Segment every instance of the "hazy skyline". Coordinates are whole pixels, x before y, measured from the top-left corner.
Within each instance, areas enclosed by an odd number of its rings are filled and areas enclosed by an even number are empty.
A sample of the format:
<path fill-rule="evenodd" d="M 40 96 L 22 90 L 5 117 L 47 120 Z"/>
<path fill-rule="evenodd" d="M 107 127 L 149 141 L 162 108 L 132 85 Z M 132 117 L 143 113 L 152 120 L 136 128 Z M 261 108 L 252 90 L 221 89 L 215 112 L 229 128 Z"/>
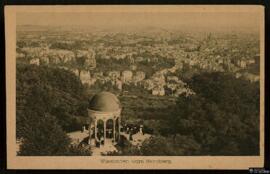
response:
<path fill-rule="evenodd" d="M 145 13 L 133 12 L 132 13 L 126 12 L 119 12 L 115 13 L 103 12 L 87 13 L 73 12 L 75 13 L 67 12 L 42 13 L 38 12 L 27 12 L 23 13 L 17 13 L 17 25 L 32 25 L 61 26 L 73 25 L 74 26 L 93 26 L 103 28 L 126 29 L 140 27 L 160 27 L 166 29 L 193 28 L 203 29 L 207 29 L 212 30 L 212 29 L 233 30 L 243 29 L 259 31 L 259 26 L 260 22 L 259 17 L 256 13 L 240 12 L 239 13 L 235 12 L 234 13 L 230 12 L 227 13 L 223 12 L 214 12 L 216 13 L 206 12 L 201 13 L 199 12 L 178 12 L 164 12 L 160 13 L 156 12 L 149 12 Z"/>

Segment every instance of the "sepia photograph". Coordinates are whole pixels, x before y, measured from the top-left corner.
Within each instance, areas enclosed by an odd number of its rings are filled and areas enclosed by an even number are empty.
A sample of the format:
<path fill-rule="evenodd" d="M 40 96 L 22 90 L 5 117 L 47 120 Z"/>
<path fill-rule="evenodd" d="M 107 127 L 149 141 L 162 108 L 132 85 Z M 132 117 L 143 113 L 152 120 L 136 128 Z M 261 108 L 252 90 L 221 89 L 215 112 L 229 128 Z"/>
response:
<path fill-rule="evenodd" d="M 33 168 L 55 168 L 101 168 L 107 166 L 126 168 L 179 168 L 217 168 L 238 166 L 242 168 L 248 166 L 255 167 L 263 165 L 264 135 L 264 8 L 260 6 L 155 6 L 108 6 L 35 6 L 9 7 L 5 9 L 6 14 L 7 76 L 7 94 L 8 106 L 7 113 L 8 165 Z M 96 162 L 88 163 L 82 159 L 90 161 L 97 158 Z M 23 165 L 24 161 L 31 160 L 31 164 Z M 50 163 L 51 159 L 59 162 Z M 199 164 L 192 164 L 193 159 Z M 208 164 L 207 159 L 213 162 Z"/>

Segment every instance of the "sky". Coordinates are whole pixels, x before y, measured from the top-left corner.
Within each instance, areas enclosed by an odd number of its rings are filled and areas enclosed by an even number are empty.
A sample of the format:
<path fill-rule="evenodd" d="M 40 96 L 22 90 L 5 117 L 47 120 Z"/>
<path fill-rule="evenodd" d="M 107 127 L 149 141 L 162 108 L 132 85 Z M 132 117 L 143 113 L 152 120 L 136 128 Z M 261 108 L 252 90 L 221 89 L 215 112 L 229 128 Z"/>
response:
<path fill-rule="evenodd" d="M 137 27 L 160 27 L 166 29 L 194 28 L 211 29 L 234 29 L 259 30 L 259 15 L 256 15 L 256 13 L 240 12 L 232 12 L 228 13 L 224 12 L 208 12 L 184 12 L 180 13 L 174 12 L 162 12 L 164 13 L 152 12 L 143 13 L 135 12 L 130 13 L 128 12 L 116 12 L 112 13 L 108 12 L 100 12 L 96 13 L 92 12 L 87 13 L 85 12 L 82 13 L 78 12 L 50 12 L 52 13 L 40 12 L 22 12 L 17 14 L 16 19 L 17 25 L 29 25 L 70 26 L 91 26 L 103 28 L 114 28 L 125 29 Z"/>

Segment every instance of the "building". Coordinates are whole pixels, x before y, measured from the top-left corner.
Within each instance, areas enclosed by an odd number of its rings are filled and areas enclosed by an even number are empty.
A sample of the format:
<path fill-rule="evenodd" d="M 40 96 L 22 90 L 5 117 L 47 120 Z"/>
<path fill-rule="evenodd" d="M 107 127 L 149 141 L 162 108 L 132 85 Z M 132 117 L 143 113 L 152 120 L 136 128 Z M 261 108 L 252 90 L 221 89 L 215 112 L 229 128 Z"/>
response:
<path fill-rule="evenodd" d="M 178 85 L 179 84 L 171 83 L 167 83 L 167 85 L 166 85 L 169 90 L 170 88 L 170 90 L 172 93 L 177 89 Z"/>
<path fill-rule="evenodd" d="M 239 78 L 243 75 L 240 73 L 236 73 L 235 76 L 237 78 Z"/>
<path fill-rule="evenodd" d="M 136 83 L 137 83 L 145 79 L 145 73 L 142 71 L 137 71 L 133 77 L 133 81 Z"/>
<path fill-rule="evenodd" d="M 108 76 L 113 80 L 115 80 L 119 78 L 120 78 L 120 72 L 118 71 L 110 71 L 109 73 L 108 71 Z"/>
<path fill-rule="evenodd" d="M 130 68 L 133 72 L 134 71 L 137 69 L 137 66 L 135 65 L 131 65 Z"/>
<path fill-rule="evenodd" d="M 255 59 L 250 59 L 246 62 L 249 64 L 254 64 L 255 63 Z"/>
<path fill-rule="evenodd" d="M 83 84 L 90 84 L 90 73 L 88 71 L 82 70 L 80 74 L 80 79 Z"/>
<path fill-rule="evenodd" d="M 71 73 L 72 72 L 77 76 L 79 76 L 79 70 L 77 69 L 71 69 Z"/>
<path fill-rule="evenodd" d="M 145 89 L 150 90 L 151 90 L 155 87 L 153 81 L 149 79 L 147 79 L 143 81 L 143 85 Z"/>
<path fill-rule="evenodd" d="M 124 83 L 127 83 L 132 81 L 132 77 L 133 75 L 132 71 L 126 70 L 122 72 L 122 79 Z"/>
<path fill-rule="evenodd" d="M 25 56 L 25 54 L 21 53 L 16 53 L 16 58 L 24 58 Z"/>
<path fill-rule="evenodd" d="M 245 68 L 247 65 L 246 61 L 242 60 L 238 60 L 237 63 L 237 65 L 241 67 L 241 68 Z"/>
<path fill-rule="evenodd" d="M 156 87 L 152 89 L 152 95 L 164 96 L 165 95 L 165 91 L 163 87 Z"/>
<path fill-rule="evenodd" d="M 154 84 L 155 84 L 159 86 L 164 86 L 166 84 L 165 77 L 162 73 L 156 73 L 150 78 L 153 80 Z"/>
<path fill-rule="evenodd" d="M 245 79 L 250 81 L 251 82 L 258 82 L 260 79 L 259 75 L 257 75 L 250 73 L 245 73 L 244 76 Z"/>
<path fill-rule="evenodd" d="M 143 57 L 136 57 L 135 61 L 137 62 L 141 62 L 145 60 L 144 59 Z"/>
<path fill-rule="evenodd" d="M 49 64 L 50 62 L 49 63 L 49 58 L 47 56 L 43 56 L 41 57 L 40 58 L 40 63 L 43 64 Z"/>
<path fill-rule="evenodd" d="M 121 80 L 117 79 L 116 78 L 115 84 L 118 90 L 122 90 L 122 85 L 123 85 Z"/>
<path fill-rule="evenodd" d="M 102 92 L 93 96 L 89 102 L 88 112 L 89 118 L 90 116 L 89 133 L 89 143 L 90 145 L 95 147 L 99 147 L 100 144 L 113 144 L 117 142 L 120 137 L 120 122 L 121 106 L 119 101 L 117 97 L 113 94 L 109 92 Z"/>
<path fill-rule="evenodd" d="M 38 58 L 34 58 L 30 60 L 30 64 L 40 65 L 40 62 Z"/>
<path fill-rule="evenodd" d="M 177 76 L 167 76 L 167 81 L 169 81 L 178 82 L 179 80 Z"/>
<path fill-rule="evenodd" d="M 103 72 L 95 72 L 93 75 L 94 78 L 98 79 L 102 79 L 103 77 Z"/>

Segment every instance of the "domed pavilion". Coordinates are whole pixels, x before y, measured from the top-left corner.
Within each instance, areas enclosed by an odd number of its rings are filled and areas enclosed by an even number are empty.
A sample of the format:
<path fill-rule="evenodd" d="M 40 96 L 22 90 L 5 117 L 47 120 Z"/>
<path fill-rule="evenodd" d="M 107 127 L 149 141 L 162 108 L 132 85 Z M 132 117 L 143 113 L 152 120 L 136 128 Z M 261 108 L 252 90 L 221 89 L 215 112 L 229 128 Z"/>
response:
<path fill-rule="evenodd" d="M 89 144 L 94 145 L 92 146 L 97 146 L 97 144 L 106 144 L 106 140 L 114 143 L 117 142 L 120 136 L 120 122 L 121 106 L 119 101 L 117 97 L 113 94 L 109 92 L 100 92 L 93 96 L 89 101 L 88 114 L 90 118 L 89 129 Z"/>

